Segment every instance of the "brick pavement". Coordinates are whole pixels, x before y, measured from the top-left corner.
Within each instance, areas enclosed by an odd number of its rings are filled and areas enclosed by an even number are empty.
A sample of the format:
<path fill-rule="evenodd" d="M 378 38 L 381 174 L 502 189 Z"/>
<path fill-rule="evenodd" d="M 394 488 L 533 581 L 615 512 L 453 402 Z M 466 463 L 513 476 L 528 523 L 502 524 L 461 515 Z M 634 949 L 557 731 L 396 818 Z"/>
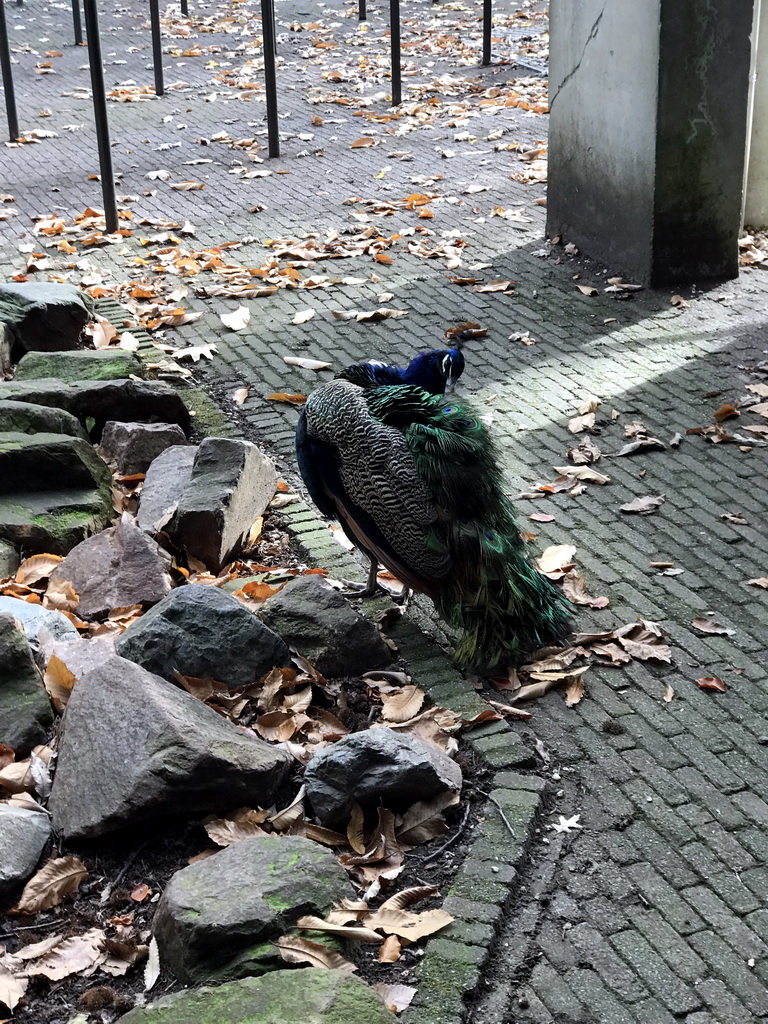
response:
<path fill-rule="evenodd" d="M 368 29 L 358 28 L 353 4 L 278 0 L 283 158 L 253 167 L 290 173 L 243 180 L 228 172 L 245 156 L 209 138 L 224 129 L 234 138 L 264 134 L 262 94 L 222 83 L 218 77 L 259 57 L 253 3 L 202 6 L 191 0 L 192 12 L 217 30 L 181 38 L 179 21 L 166 23 L 166 82 L 188 84 L 145 102 L 111 103 L 115 168 L 136 215 L 193 221 L 197 248 L 246 239 L 228 258 L 254 268 L 273 253 L 265 240 L 374 227 L 387 236 L 412 229 L 387 249 L 391 265 L 360 255 L 299 270 L 366 279 L 363 284 L 280 291 L 267 299 L 245 300 L 253 319 L 243 333 L 226 333 L 217 318 L 238 300 L 188 298 L 204 317 L 165 336 L 176 344 L 215 341 L 219 356 L 199 375 L 227 393 L 245 382 L 252 390 L 243 411 L 250 431 L 271 447 L 290 476 L 294 409 L 264 399 L 272 391 L 305 391 L 328 374 L 287 367 L 282 356 L 299 353 L 341 365 L 365 356 L 399 360 L 439 342 L 445 327 L 469 319 L 488 327 L 488 336 L 468 344 L 464 390 L 488 405 L 514 494 L 553 477 L 574 439 L 565 426 L 579 401 L 590 393 L 600 397 L 598 444 L 608 453 L 622 446 L 624 425 L 637 417 L 662 441 L 683 433 L 680 447 L 601 463 L 612 482 L 581 493 L 519 502 L 522 523 L 532 511 L 551 513 L 555 522 L 535 525 L 539 544 L 573 542 L 592 591 L 610 597 L 610 608 L 580 615 L 581 628 L 604 628 L 642 616 L 662 622 L 674 645 L 672 667 L 638 664 L 589 671 L 585 700 L 570 709 L 555 692 L 536 702 L 522 736 L 542 739 L 552 760 L 540 773 L 554 785 L 553 813 L 581 814 L 582 831 L 560 836 L 542 826 L 481 982 L 467 997 L 470 1017 L 489 1022 L 534 1022 L 735 1024 L 768 1017 L 768 844 L 767 593 L 744 583 L 768 572 L 766 451 L 684 434 L 688 427 L 707 425 L 717 405 L 747 397 L 746 385 L 766 379 L 752 369 L 765 360 L 766 284 L 762 270 L 747 270 L 738 282 L 682 292 L 689 306 L 678 310 L 663 291 L 621 301 L 602 290 L 613 269 L 595 267 L 543 242 L 542 186 L 511 179 L 530 165 L 495 145 L 519 141 L 527 150 L 546 137 L 546 115 L 492 103 L 542 58 L 544 22 L 500 5 L 495 52 L 512 62 L 481 70 L 472 62 L 479 49 L 478 7 L 468 2 L 408 4 L 405 88 L 419 99 L 404 118 L 376 123 L 356 114 L 387 114 L 384 6 L 372 3 Z M 54 129 L 60 137 L 0 152 L 1 190 L 15 194 L 18 216 L 0 224 L 0 271 L 17 274 L 27 259 L 17 244 L 36 214 L 73 213 L 100 202 L 89 100 L 61 94 L 88 86 L 87 51 L 73 48 L 67 5 L 33 2 L 5 8 L 16 53 L 21 128 Z M 103 7 L 104 49 L 109 84 L 152 82 L 144 8 L 133 1 Z M 136 238 L 87 253 L 108 282 L 147 273 L 128 261 L 149 251 Z M 382 217 L 349 197 L 394 201 L 416 192 L 436 193 L 428 221 L 409 209 Z M 374 307 L 383 291 L 407 317 L 370 325 L 336 321 L 331 310 Z M 411 239 L 444 245 L 459 238 L 468 242 L 458 269 L 405 251 Z M 653 517 L 626 517 L 617 507 L 635 496 L 661 493 L 667 501 Z M 515 280 L 513 295 L 479 293 L 450 281 L 457 276 Z M 206 191 L 178 192 L 145 176 L 158 168 L 207 183 Z M 701 635 L 690 620 L 710 614 L 734 630 L 733 635 Z M 722 695 L 697 689 L 695 678 L 721 675 L 729 689 Z M 371 131 L 382 144 L 350 151 L 350 142 Z M 601 289 L 592 299 L 576 291 L 574 275 Z M 303 327 L 290 324 L 297 311 L 311 307 L 318 313 Z M 653 561 L 671 561 L 685 572 L 660 576 Z M 307 103 L 320 90 L 352 103 Z M 431 53 L 427 28 L 449 41 Z M 511 334 L 528 331 L 535 345 L 508 340 Z M 761 419 L 745 411 L 732 431 Z M 35 65 L 49 61 L 57 74 L 36 74 Z M 389 159 L 386 153 L 411 150 L 412 160 Z M 257 62 L 241 79 L 260 80 Z M 489 217 L 495 206 L 520 215 Z M 662 700 L 667 683 L 676 691 L 670 704 Z M 742 516 L 746 525 L 722 518 L 725 512 Z M 93 272 L 74 269 L 72 281 Z"/>

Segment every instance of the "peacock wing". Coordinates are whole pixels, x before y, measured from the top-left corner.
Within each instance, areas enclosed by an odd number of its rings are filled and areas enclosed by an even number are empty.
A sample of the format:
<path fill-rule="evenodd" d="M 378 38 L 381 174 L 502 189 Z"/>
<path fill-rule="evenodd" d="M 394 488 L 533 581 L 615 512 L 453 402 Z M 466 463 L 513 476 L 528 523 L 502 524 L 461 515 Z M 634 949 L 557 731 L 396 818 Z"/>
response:
<path fill-rule="evenodd" d="M 430 491 L 418 472 L 412 453 L 401 431 L 394 427 L 380 422 L 371 415 L 363 388 L 343 380 L 334 380 L 317 388 L 309 398 L 305 411 L 308 434 L 337 452 L 339 486 L 333 494 L 340 516 L 360 540 L 363 547 L 372 552 L 405 583 L 415 589 L 430 593 L 449 570 L 450 560 L 445 547 L 434 543 L 431 527 L 439 515 Z"/>

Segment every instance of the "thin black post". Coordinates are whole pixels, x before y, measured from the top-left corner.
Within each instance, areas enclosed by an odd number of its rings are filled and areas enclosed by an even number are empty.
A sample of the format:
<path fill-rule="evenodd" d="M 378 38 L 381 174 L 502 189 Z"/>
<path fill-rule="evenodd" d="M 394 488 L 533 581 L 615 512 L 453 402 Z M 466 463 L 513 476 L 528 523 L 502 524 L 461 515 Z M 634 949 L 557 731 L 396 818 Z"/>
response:
<path fill-rule="evenodd" d="M 367 9 L 366 0 L 358 0 L 358 11 L 359 21 L 367 21 Z"/>
<path fill-rule="evenodd" d="M 180 4 L 180 8 L 182 16 L 187 17 L 188 15 L 188 0 L 181 0 Z"/>
<path fill-rule="evenodd" d="M 275 38 L 274 7 L 273 0 L 261 0 L 263 48 L 267 117 L 268 133 L 268 149 L 270 157 L 279 157 L 280 153 L 275 54 Z"/>
<path fill-rule="evenodd" d="M 75 45 L 82 45 L 83 39 L 80 12 L 79 0 L 72 0 L 72 9 Z"/>
<path fill-rule="evenodd" d="M 162 43 L 159 8 L 159 0 L 150 0 L 150 14 L 154 72 L 155 90 L 156 96 L 164 96 L 163 68 L 162 63 Z"/>
<path fill-rule="evenodd" d="M 2 67 L 2 76 L 9 133 L 9 141 L 14 142 L 19 137 L 18 122 L 12 73 L 10 51 L 4 9 L 4 0 L 0 0 L 0 63 Z"/>
<path fill-rule="evenodd" d="M 391 54 L 391 83 L 392 105 L 400 105 L 402 98 L 401 71 L 401 44 L 400 21 L 400 0 L 390 0 L 390 32 Z"/>
<path fill-rule="evenodd" d="M 101 182 L 107 232 L 112 233 L 119 230 L 108 121 L 96 0 L 83 0 L 86 30 L 89 53 L 89 62 L 99 157 Z"/>
<path fill-rule="evenodd" d="M 483 66 L 489 65 L 492 59 L 491 48 L 492 12 L 492 0 L 483 0 L 483 43 L 482 62 Z"/>

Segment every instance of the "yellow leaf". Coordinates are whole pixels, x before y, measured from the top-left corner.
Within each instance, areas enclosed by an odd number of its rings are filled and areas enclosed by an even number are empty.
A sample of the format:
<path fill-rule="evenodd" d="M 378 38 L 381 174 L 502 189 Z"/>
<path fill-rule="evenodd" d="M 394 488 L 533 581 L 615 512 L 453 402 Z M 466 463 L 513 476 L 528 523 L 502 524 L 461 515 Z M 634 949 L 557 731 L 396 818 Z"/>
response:
<path fill-rule="evenodd" d="M 31 915 L 58 905 L 66 895 L 77 890 L 89 873 L 84 865 L 75 855 L 52 859 L 28 881 L 17 904 L 9 913 L 20 915 Z"/>

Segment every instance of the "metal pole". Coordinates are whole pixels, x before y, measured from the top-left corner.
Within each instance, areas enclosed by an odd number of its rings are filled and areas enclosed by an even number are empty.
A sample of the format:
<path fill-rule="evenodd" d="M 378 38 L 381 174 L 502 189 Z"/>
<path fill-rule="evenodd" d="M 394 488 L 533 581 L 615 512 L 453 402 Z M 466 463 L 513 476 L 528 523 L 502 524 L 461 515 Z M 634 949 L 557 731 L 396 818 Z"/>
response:
<path fill-rule="evenodd" d="M 156 96 L 164 96 L 163 68 L 162 63 L 162 44 L 160 20 L 159 5 L 159 0 L 150 0 L 150 14 L 154 72 L 155 90 Z"/>
<path fill-rule="evenodd" d="M 275 55 L 275 38 L 274 7 L 273 0 L 261 0 L 263 48 L 268 132 L 268 148 L 270 157 L 279 157 L 280 153 Z"/>
<path fill-rule="evenodd" d="M 182 16 L 187 17 L 188 15 L 188 0 L 181 0 L 180 4 L 180 8 Z"/>
<path fill-rule="evenodd" d="M 400 21 L 400 5 L 399 0 L 390 0 L 390 32 L 391 54 L 391 83 L 392 105 L 400 105 L 402 98 L 401 73 L 401 44 Z"/>
<path fill-rule="evenodd" d="M 483 66 L 490 65 L 492 57 L 491 52 L 492 9 L 492 0 L 483 0 L 483 43 L 482 62 Z"/>
<path fill-rule="evenodd" d="M 86 30 L 89 53 L 89 62 L 99 157 L 101 182 L 107 232 L 112 233 L 118 230 L 118 221 L 114 178 L 112 164 L 106 101 L 96 0 L 83 0 Z"/>
<path fill-rule="evenodd" d="M 359 21 L 367 21 L 367 9 L 366 0 L 359 0 L 358 5 L 358 9 Z"/>
<path fill-rule="evenodd" d="M 75 45 L 82 45 L 83 39 L 80 12 L 79 0 L 72 0 L 72 9 Z"/>
<path fill-rule="evenodd" d="M 19 137 L 18 122 L 12 73 L 10 53 L 4 7 L 4 0 L 0 0 L 0 61 L 9 133 L 9 141 L 14 142 Z"/>

